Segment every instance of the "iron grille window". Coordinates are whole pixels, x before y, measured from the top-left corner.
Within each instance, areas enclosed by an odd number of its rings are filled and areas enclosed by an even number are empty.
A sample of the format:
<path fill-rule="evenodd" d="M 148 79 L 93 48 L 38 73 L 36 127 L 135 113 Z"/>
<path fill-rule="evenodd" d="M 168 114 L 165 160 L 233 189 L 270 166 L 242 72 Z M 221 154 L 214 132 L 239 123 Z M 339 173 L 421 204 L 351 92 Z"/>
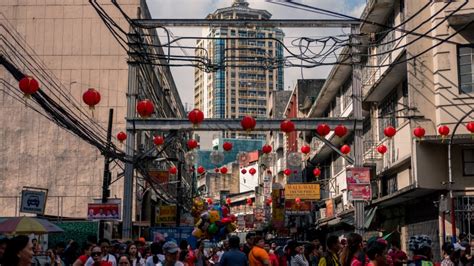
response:
<path fill-rule="evenodd" d="M 334 172 L 335 175 L 339 173 L 339 172 L 343 170 L 344 166 L 344 161 L 343 157 L 342 157 L 338 155 L 334 154 L 333 166 Z"/>
<path fill-rule="evenodd" d="M 383 177 L 383 196 L 389 195 L 397 191 L 398 190 L 397 179 L 397 175 L 393 175 L 391 176 L 387 176 Z"/>
<path fill-rule="evenodd" d="M 474 176 L 474 149 L 465 149 L 462 151 L 463 167 L 463 175 L 466 176 Z"/>
<path fill-rule="evenodd" d="M 345 110 L 350 103 L 351 102 L 352 90 L 352 79 L 348 79 L 345 83 L 342 88 L 342 94 L 341 92 L 342 98 L 342 109 Z"/>
<path fill-rule="evenodd" d="M 459 227 L 460 231 L 461 232 L 465 233 L 467 237 L 470 241 L 474 239 L 474 197 L 469 196 L 456 197 L 456 206 L 455 210 L 456 218 L 456 223 Z"/>
<path fill-rule="evenodd" d="M 397 94 L 395 89 L 393 92 L 388 95 L 385 99 L 379 106 L 379 138 L 381 141 L 384 137 L 383 130 L 388 126 L 392 126 L 396 128 L 397 128 L 398 125 L 396 116 L 397 100 Z"/>
<path fill-rule="evenodd" d="M 474 49 L 474 45 L 463 45 L 458 47 L 458 67 L 459 85 L 459 89 L 460 93 L 472 93 L 474 90 L 474 70 L 473 72 L 474 64 L 474 57 L 473 53 Z"/>

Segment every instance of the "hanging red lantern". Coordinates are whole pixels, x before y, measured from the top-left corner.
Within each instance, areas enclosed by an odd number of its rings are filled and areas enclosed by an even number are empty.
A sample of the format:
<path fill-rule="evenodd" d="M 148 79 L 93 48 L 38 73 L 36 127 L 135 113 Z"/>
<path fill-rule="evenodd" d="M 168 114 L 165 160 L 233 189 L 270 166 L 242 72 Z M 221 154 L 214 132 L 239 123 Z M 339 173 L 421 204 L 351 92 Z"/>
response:
<path fill-rule="evenodd" d="M 226 204 L 229 205 L 231 204 L 231 199 L 230 198 L 226 198 Z"/>
<path fill-rule="evenodd" d="M 83 101 L 88 105 L 90 109 L 94 109 L 96 104 L 97 105 L 100 102 L 101 98 L 101 97 L 100 93 L 96 90 L 92 88 L 89 88 L 88 90 L 83 93 Z"/>
<path fill-rule="evenodd" d="M 396 129 L 392 126 L 387 126 L 384 130 L 384 135 L 389 138 L 392 138 L 396 133 Z"/>
<path fill-rule="evenodd" d="M 414 136 L 419 139 L 423 138 L 425 135 L 425 129 L 423 127 L 417 126 L 419 127 L 416 127 L 413 131 Z"/>
<path fill-rule="evenodd" d="M 206 201 L 210 206 L 211 204 L 212 206 L 213 202 L 212 198 L 207 198 Z"/>
<path fill-rule="evenodd" d="M 289 133 L 293 132 L 295 130 L 295 126 L 293 122 L 289 120 L 285 120 L 281 122 L 280 127 L 281 131 L 282 131 L 288 134 Z"/>
<path fill-rule="evenodd" d="M 311 147 L 307 145 L 303 145 L 301 148 L 301 152 L 306 155 L 306 154 L 310 153 L 311 148 L 309 148 Z"/>
<path fill-rule="evenodd" d="M 316 177 L 319 177 L 321 173 L 321 170 L 319 168 L 315 168 L 313 171 L 313 175 Z"/>
<path fill-rule="evenodd" d="M 262 148 L 262 152 L 265 154 L 269 154 L 272 150 L 272 146 L 271 146 L 267 144 L 265 144 Z"/>
<path fill-rule="evenodd" d="M 174 166 L 169 169 L 169 173 L 173 175 L 177 174 L 177 168 Z"/>
<path fill-rule="evenodd" d="M 233 146 L 231 142 L 225 142 L 224 141 L 223 146 L 224 151 L 231 151 Z"/>
<path fill-rule="evenodd" d="M 472 134 L 474 133 L 474 122 L 470 122 L 466 125 L 466 129 Z"/>
<path fill-rule="evenodd" d="M 137 103 L 137 111 L 140 116 L 145 118 L 149 117 L 153 114 L 154 110 L 154 105 L 152 101 L 148 99 L 143 99 L 145 100 L 142 100 Z"/>
<path fill-rule="evenodd" d="M 197 169 L 197 171 L 199 174 L 203 174 L 205 172 L 205 168 L 201 166 L 200 165 Z"/>
<path fill-rule="evenodd" d="M 246 174 L 247 172 L 247 170 L 246 169 L 242 169 L 241 172 L 242 174 Z"/>
<path fill-rule="evenodd" d="M 26 97 L 28 97 L 32 94 L 36 93 L 39 89 L 39 84 L 37 80 L 32 77 L 28 76 L 24 76 L 19 82 L 19 87 Z"/>
<path fill-rule="evenodd" d="M 163 144 L 164 143 L 164 139 L 163 136 L 161 136 L 157 135 L 159 136 L 154 136 L 153 141 L 156 146 L 159 146 Z"/>
<path fill-rule="evenodd" d="M 251 116 L 244 116 L 241 121 L 241 125 L 244 130 L 249 131 L 254 129 L 256 125 L 256 120 Z"/>
<path fill-rule="evenodd" d="M 316 129 L 316 130 L 319 135 L 324 137 L 325 136 L 329 134 L 331 129 L 330 128 L 327 124 L 323 123 L 323 124 L 318 125 Z"/>
<path fill-rule="evenodd" d="M 215 173 L 219 173 L 220 169 L 219 171 L 219 168 L 215 167 L 217 168 L 214 169 Z"/>
<path fill-rule="evenodd" d="M 266 203 L 267 206 L 270 206 L 272 203 L 272 199 L 270 198 L 268 198 L 265 203 Z"/>
<path fill-rule="evenodd" d="M 229 170 L 225 167 L 221 167 L 220 169 L 220 173 L 222 174 L 226 174 L 228 171 Z"/>
<path fill-rule="evenodd" d="M 285 169 L 284 171 L 284 175 L 289 176 L 291 175 L 292 171 L 289 169 Z"/>
<path fill-rule="evenodd" d="M 334 134 L 339 137 L 341 138 L 345 136 L 346 135 L 348 130 L 347 129 L 344 125 L 339 125 L 334 128 Z"/>
<path fill-rule="evenodd" d="M 256 169 L 252 168 L 248 170 L 250 171 L 249 172 L 252 176 L 256 174 Z"/>
<path fill-rule="evenodd" d="M 299 205 L 301 204 L 301 199 L 299 198 L 295 198 L 295 202 L 298 206 Z"/>
<path fill-rule="evenodd" d="M 442 136 L 443 140 L 444 140 L 445 137 L 449 135 L 450 130 L 448 126 L 442 125 L 444 126 L 440 126 L 438 129 L 439 134 Z"/>
<path fill-rule="evenodd" d="M 197 109 L 194 109 L 188 113 L 188 120 L 195 126 L 199 125 L 204 119 L 204 113 L 200 110 L 196 108 Z"/>
<path fill-rule="evenodd" d="M 125 141 L 127 137 L 127 134 L 124 132 L 122 131 L 117 134 L 117 139 L 118 139 L 120 143 L 124 143 L 122 142 Z"/>
<path fill-rule="evenodd" d="M 252 206 L 253 202 L 251 198 L 248 198 L 247 200 L 247 204 L 248 206 Z"/>
<path fill-rule="evenodd" d="M 340 150 L 343 154 L 347 154 L 350 153 L 351 149 L 349 145 L 346 144 L 344 145 L 340 148 Z"/>
<path fill-rule="evenodd" d="M 383 144 L 382 144 L 378 146 L 377 149 L 378 152 L 383 155 L 387 152 L 387 147 Z"/>
<path fill-rule="evenodd" d="M 187 141 L 187 145 L 188 149 L 192 150 L 193 149 L 197 148 L 198 147 L 198 143 L 195 139 L 191 139 Z"/>

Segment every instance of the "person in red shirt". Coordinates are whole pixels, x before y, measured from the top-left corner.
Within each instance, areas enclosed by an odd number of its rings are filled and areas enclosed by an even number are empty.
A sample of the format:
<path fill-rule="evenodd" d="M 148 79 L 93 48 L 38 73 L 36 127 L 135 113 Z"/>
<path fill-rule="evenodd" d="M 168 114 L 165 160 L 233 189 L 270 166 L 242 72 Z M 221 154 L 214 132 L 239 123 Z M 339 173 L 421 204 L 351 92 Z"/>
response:
<path fill-rule="evenodd" d="M 73 266 L 81 266 L 85 265 L 88 259 L 91 255 L 92 249 L 94 246 L 93 244 L 89 243 L 85 243 L 83 247 L 83 251 L 82 255 L 78 257 L 76 261 L 73 264 Z"/>
<path fill-rule="evenodd" d="M 92 249 L 91 256 L 93 260 L 93 266 L 112 266 L 112 263 L 109 261 L 103 261 L 102 258 L 102 251 L 101 247 L 97 246 L 96 246 Z"/>
<path fill-rule="evenodd" d="M 267 252 L 269 256 L 271 266 L 279 266 L 278 258 L 277 257 L 274 253 L 273 250 L 270 249 L 270 245 L 269 243 L 265 243 L 264 248 Z"/>
<path fill-rule="evenodd" d="M 394 266 L 401 266 L 405 263 L 407 262 L 408 258 L 406 253 L 400 249 L 400 245 L 398 242 L 394 241 L 393 240 L 391 249 L 388 251 L 388 255 L 391 257 Z"/>

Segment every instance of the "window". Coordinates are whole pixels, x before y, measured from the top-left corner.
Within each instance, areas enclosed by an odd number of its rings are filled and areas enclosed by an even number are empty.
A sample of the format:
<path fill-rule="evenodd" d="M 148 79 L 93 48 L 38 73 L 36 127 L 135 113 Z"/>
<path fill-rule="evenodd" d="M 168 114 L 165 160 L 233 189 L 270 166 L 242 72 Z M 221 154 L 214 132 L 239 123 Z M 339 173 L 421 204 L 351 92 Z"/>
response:
<path fill-rule="evenodd" d="M 465 149 L 462 151 L 463 169 L 463 175 L 466 176 L 474 176 L 474 149 Z"/>
<path fill-rule="evenodd" d="M 473 55 L 474 45 L 458 46 L 458 65 L 459 87 L 460 93 L 472 93 L 474 90 L 474 74 L 473 70 L 474 66 L 474 60 Z"/>
<path fill-rule="evenodd" d="M 396 115 L 397 101 L 397 94 L 395 89 L 392 93 L 390 93 L 380 105 L 379 108 L 379 138 L 381 141 L 384 137 L 384 132 L 383 134 L 384 129 L 388 126 L 392 126 L 396 128 L 398 127 Z"/>
<path fill-rule="evenodd" d="M 397 181 L 397 176 L 396 174 L 391 176 L 386 176 L 382 177 L 382 183 L 383 193 L 382 195 L 384 196 L 392 194 L 398 190 Z"/>

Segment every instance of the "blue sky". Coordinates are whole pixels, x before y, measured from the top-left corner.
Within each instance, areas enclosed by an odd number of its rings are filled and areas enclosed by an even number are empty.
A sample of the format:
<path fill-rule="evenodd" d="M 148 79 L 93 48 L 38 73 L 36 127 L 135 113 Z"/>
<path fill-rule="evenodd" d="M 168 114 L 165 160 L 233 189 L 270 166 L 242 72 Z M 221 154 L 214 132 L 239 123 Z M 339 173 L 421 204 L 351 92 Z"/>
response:
<path fill-rule="evenodd" d="M 215 9 L 230 6 L 233 0 L 147 0 L 151 15 L 155 18 L 204 18 L 207 14 L 212 13 Z M 297 2 L 353 16 L 359 17 L 365 5 L 366 0 L 301 0 Z M 279 5 L 263 0 L 247 0 L 251 8 L 264 9 L 273 14 L 273 18 L 287 18 L 285 19 L 297 18 L 301 19 L 308 18 L 329 18 L 314 13 L 290 8 Z M 183 103 L 193 104 L 193 85 L 194 79 L 192 67 L 174 67 L 172 70 L 175 81 L 181 96 Z M 303 76 L 305 78 L 325 78 L 329 72 L 330 66 L 310 69 L 303 69 L 303 74 L 299 68 L 289 68 L 285 69 L 285 89 L 292 89 L 297 80 Z M 316 36 L 347 33 L 348 30 L 338 29 L 283 29 L 286 35 L 285 42 L 291 42 L 291 37 Z M 171 28 L 172 33 L 176 36 L 193 36 L 200 35 L 203 29 L 197 28 Z M 193 41 L 187 42 L 181 42 L 181 45 L 194 45 Z M 159 32 L 160 37 L 164 35 L 163 32 Z M 193 55 L 192 50 L 188 54 Z"/>

